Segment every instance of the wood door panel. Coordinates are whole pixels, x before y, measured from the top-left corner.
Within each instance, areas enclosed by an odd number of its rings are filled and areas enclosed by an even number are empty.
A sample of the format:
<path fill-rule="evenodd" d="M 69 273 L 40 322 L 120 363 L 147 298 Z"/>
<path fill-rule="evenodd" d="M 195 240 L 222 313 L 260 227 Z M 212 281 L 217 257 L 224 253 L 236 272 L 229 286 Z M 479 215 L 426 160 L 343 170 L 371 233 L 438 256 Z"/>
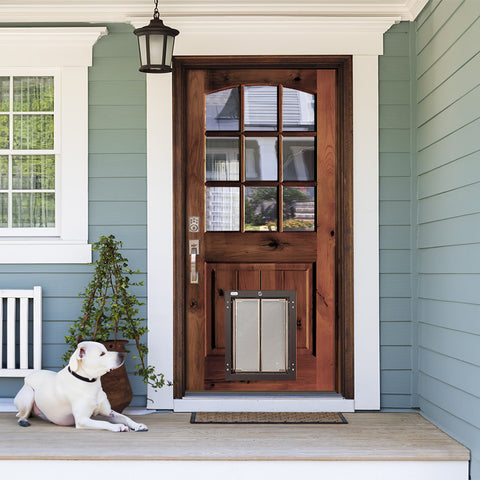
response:
<path fill-rule="evenodd" d="M 315 356 L 301 356 L 297 357 L 297 377 L 295 381 L 284 381 L 280 380 L 272 381 L 242 381 L 230 382 L 225 380 L 225 360 L 223 355 L 214 355 L 206 357 L 205 368 L 205 382 L 204 389 L 210 391 L 238 391 L 238 390 L 250 392 L 285 391 L 318 391 L 318 386 L 316 376 L 317 363 Z"/>
<path fill-rule="evenodd" d="M 315 232 L 254 232 L 250 233 L 230 232 L 209 232 L 205 236 L 206 262 L 242 262 L 246 257 L 251 262 L 275 262 L 282 258 L 293 258 L 298 262 L 314 262 L 316 258 L 317 237 Z"/>
<path fill-rule="evenodd" d="M 316 383 L 314 341 L 314 334 L 312 318 L 313 304 L 312 282 L 313 278 L 313 264 L 251 263 L 207 263 L 205 276 L 207 286 L 205 294 L 207 306 L 207 318 L 212 320 L 206 324 L 206 335 L 207 341 L 205 371 L 205 389 L 212 390 L 231 390 L 238 389 L 238 383 L 225 381 L 225 308 L 224 295 L 226 290 L 296 290 L 297 330 L 297 379 L 302 379 L 301 382 L 282 381 L 268 382 L 241 382 L 242 389 L 255 391 L 264 390 L 268 386 L 268 390 L 301 390 L 307 388 L 305 381 L 311 374 L 312 380 L 307 382 L 312 389 Z"/>
<path fill-rule="evenodd" d="M 317 79 L 315 70 L 295 69 L 262 69 L 240 70 L 230 69 L 226 70 L 220 69 L 217 69 L 208 71 L 206 82 L 207 91 L 210 92 L 222 89 L 227 85 L 231 88 L 242 84 L 247 85 L 276 85 L 280 83 L 287 88 L 300 89 L 311 93 L 315 93 Z"/>
<path fill-rule="evenodd" d="M 196 257 L 198 283 L 190 282 L 190 256 L 184 254 L 176 263 L 183 264 L 184 288 L 184 304 L 180 310 L 184 313 L 183 350 L 184 366 L 182 391 L 335 391 L 337 382 L 336 295 L 336 231 L 338 220 L 337 147 L 342 136 L 338 129 L 337 112 L 340 106 L 337 96 L 338 71 L 331 67 L 321 68 L 312 67 L 284 68 L 281 63 L 276 66 L 268 62 L 260 62 L 258 68 L 208 68 L 198 67 L 185 71 L 185 80 L 176 86 L 176 99 L 181 101 L 180 114 L 184 125 L 175 135 L 183 141 L 181 150 L 176 147 L 182 159 L 179 171 L 184 183 L 176 183 L 184 195 L 176 219 L 188 226 L 190 217 L 200 217 L 199 229 L 186 231 L 178 245 L 188 246 L 189 240 L 198 240 L 201 248 Z M 225 381 L 225 312 L 224 291 L 229 290 L 262 290 L 295 290 L 297 297 L 296 313 L 297 317 L 296 343 L 297 376 L 295 380 Z M 245 85 L 277 85 L 277 127 L 272 131 L 252 131 L 247 128 L 244 117 L 246 92 Z M 244 140 L 248 137 L 277 137 L 277 180 L 267 177 L 253 181 L 247 179 Z M 234 137 L 238 139 L 238 177 L 206 180 L 206 168 L 212 161 L 225 162 L 206 149 L 209 138 Z M 239 108 L 232 111 L 239 116 L 238 131 L 206 130 L 205 118 L 206 106 L 212 111 L 225 112 L 218 101 L 224 101 L 226 95 L 220 94 L 206 99 L 207 93 L 237 88 Z M 267 187 L 277 193 L 275 199 L 264 197 L 263 202 L 277 202 L 277 231 L 266 231 L 265 225 L 252 222 L 252 212 L 246 208 L 247 188 Z M 289 138 L 310 138 L 314 149 L 302 161 L 314 163 L 308 176 L 289 177 L 285 172 L 284 139 Z M 292 130 L 291 118 L 284 124 L 284 107 L 291 116 L 291 91 L 284 95 L 284 88 L 313 94 L 314 126 Z M 220 194 L 213 187 L 230 191 L 239 198 L 231 223 L 218 223 L 226 210 L 221 210 L 212 224 L 212 216 L 217 211 L 209 207 L 224 208 L 222 204 L 206 202 L 206 195 Z M 314 202 L 315 215 L 309 223 L 315 230 L 285 231 L 284 219 L 297 218 L 306 223 L 305 218 L 295 216 L 291 201 Z M 302 192 L 306 199 L 292 200 L 291 191 Z M 234 157 L 231 151 L 220 151 L 219 155 L 225 154 L 230 163 Z M 239 231 L 207 231 L 207 214 L 209 229 L 235 229 Z M 257 88 L 256 94 L 266 92 Z M 176 253 L 176 260 L 183 255 Z"/>

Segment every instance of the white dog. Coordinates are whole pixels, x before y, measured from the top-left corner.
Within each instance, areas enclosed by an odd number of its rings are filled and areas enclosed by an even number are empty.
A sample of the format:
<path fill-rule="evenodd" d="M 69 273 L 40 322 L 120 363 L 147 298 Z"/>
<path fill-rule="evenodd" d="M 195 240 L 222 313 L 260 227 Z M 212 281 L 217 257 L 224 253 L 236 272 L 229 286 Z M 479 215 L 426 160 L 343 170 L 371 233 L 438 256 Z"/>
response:
<path fill-rule="evenodd" d="M 136 423 L 128 417 L 112 410 L 106 395 L 101 387 L 100 377 L 106 373 L 122 365 L 125 357 L 125 353 L 109 352 L 102 344 L 95 342 L 81 342 L 70 359 L 69 365 L 57 373 L 45 370 L 34 372 L 25 378 L 25 384 L 15 397 L 14 403 L 18 411 L 19 425 L 24 426 L 29 426 L 28 418 L 32 413 L 46 420 L 59 425 L 74 425 L 78 428 L 105 429 L 116 432 L 120 432 L 132 430 L 137 431 L 144 431 L 148 430 L 146 425 Z M 109 421 L 95 420 L 90 417 L 98 415 L 106 417 Z"/>

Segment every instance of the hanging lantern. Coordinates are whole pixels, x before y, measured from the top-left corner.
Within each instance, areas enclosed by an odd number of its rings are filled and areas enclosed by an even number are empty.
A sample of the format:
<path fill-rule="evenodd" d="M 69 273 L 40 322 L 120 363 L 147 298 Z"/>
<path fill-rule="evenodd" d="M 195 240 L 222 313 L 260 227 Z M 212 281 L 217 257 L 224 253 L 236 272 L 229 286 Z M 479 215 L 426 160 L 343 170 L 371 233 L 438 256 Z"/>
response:
<path fill-rule="evenodd" d="M 166 26 L 159 17 L 158 4 L 158 0 L 155 0 L 154 16 L 148 25 L 134 30 L 134 34 L 138 36 L 138 42 L 141 65 L 139 71 L 146 73 L 167 73 L 172 71 L 171 67 L 175 37 L 179 34 L 178 30 Z"/>

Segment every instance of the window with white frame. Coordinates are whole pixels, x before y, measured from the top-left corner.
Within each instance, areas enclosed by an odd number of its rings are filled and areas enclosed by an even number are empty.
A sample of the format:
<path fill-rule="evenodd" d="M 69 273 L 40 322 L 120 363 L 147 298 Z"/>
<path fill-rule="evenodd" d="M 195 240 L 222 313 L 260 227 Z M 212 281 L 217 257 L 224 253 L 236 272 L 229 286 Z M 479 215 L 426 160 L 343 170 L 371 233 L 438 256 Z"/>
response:
<path fill-rule="evenodd" d="M 88 69 L 92 64 L 92 49 L 99 37 L 108 33 L 105 27 L 31 27 L 25 28 L 0 28 L 0 151 L 0 263 L 89 263 L 91 259 L 91 247 L 88 243 Z"/>
<path fill-rule="evenodd" d="M 52 235 L 56 233 L 56 152 L 55 143 L 56 129 L 55 98 L 55 76 L 28 76 L 0 76 L 0 235 Z"/>

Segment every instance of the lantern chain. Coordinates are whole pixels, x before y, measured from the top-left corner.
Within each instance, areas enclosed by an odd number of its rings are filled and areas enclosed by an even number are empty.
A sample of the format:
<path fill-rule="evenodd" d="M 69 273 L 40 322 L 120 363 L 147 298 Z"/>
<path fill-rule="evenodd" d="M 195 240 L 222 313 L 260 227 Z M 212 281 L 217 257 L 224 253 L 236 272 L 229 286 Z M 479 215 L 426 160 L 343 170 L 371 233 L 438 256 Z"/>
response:
<path fill-rule="evenodd" d="M 154 3 L 155 3 L 154 16 L 155 19 L 159 19 L 158 1 L 159 0 L 155 0 Z"/>

